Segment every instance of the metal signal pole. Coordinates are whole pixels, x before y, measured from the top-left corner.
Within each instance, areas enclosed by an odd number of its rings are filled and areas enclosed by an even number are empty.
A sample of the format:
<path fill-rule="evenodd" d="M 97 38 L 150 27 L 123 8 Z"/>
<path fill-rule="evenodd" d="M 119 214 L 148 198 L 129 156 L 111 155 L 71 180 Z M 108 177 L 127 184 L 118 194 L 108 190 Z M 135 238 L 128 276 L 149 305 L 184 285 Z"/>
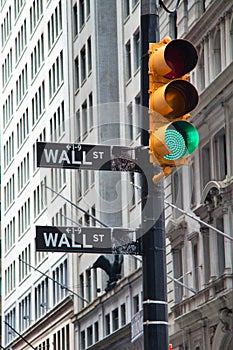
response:
<path fill-rule="evenodd" d="M 162 181 L 155 185 L 152 180 L 155 169 L 149 162 L 149 156 L 147 148 L 143 157 L 148 159 L 144 160 L 145 168 L 145 175 L 142 176 L 142 226 L 144 234 L 142 238 L 143 260 L 143 320 L 144 342 L 144 350 L 168 350 L 168 319 L 167 296 L 166 257 L 165 229 L 164 208 L 164 190 Z M 149 100 L 148 90 L 149 88 L 148 65 L 149 57 L 148 55 L 149 43 L 159 42 L 159 19 L 158 10 L 159 0 L 141 0 L 141 78 L 141 105 L 148 108 Z M 147 131 L 149 128 L 149 115 L 142 115 L 142 145 L 148 146 L 149 142 L 149 136 Z"/>

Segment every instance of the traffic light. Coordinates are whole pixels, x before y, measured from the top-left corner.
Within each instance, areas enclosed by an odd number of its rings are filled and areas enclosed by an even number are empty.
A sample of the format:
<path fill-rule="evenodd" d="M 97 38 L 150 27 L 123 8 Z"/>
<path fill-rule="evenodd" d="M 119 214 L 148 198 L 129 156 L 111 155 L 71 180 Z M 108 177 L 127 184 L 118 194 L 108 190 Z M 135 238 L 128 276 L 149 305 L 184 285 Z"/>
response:
<path fill-rule="evenodd" d="M 199 141 L 199 136 L 195 127 L 188 121 L 190 117 L 189 113 L 197 106 L 199 98 L 196 88 L 189 82 L 189 77 L 188 73 L 195 68 L 198 58 L 197 52 L 194 46 L 189 41 L 182 39 L 171 40 L 168 36 L 158 43 L 150 43 L 149 52 L 149 91 L 150 135 L 150 162 L 161 166 L 164 170 L 165 175 L 171 172 L 172 168 L 188 163 L 188 156 L 194 152 L 198 145 Z"/>

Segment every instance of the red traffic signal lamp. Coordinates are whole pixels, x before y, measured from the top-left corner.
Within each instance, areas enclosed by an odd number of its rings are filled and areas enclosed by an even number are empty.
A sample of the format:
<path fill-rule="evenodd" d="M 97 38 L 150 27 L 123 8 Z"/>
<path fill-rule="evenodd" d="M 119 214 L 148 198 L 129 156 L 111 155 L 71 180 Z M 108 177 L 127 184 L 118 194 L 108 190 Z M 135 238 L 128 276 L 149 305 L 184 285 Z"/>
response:
<path fill-rule="evenodd" d="M 182 39 L 171 40 L 167 37 L 159 43 L 150 43 L 149 52 L 149 91 L 150 135 L 150 161 L 161 166 L 165 169 L 165 174 L 171 172 L 171 167 L 175 167 L 179 165 L 187 164 L 188 156 L 195 151 L 199 142 L 199 136 L 197 130 L 188 120 L 190 116 L 187 114 L 197 106 L 199 98 L 196 88 L 189 82 L 189 77 L 188 73 L 195 68 L 198 58 L 197 52 L 194 46 L 189 41 Z"/>

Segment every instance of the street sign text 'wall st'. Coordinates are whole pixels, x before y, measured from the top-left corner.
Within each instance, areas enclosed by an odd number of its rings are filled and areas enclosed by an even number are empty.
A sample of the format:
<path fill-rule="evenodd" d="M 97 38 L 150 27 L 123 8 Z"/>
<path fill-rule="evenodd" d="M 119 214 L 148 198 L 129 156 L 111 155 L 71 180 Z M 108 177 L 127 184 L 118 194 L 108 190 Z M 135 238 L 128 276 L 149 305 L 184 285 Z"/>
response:
<path fill-rule="evenodd" d="M 83 144 L 53 143 L 41 142 L 37 142 L 37 167 L 52 168 L 80 169 L 95 170 L 119 171 L 140 172 L 142 171 L 135 161 L 135 150 L 134 148 L 119 146 Z"/>
<path fill-rule="evenodd" d="M 36 251 L 65 252 L 74 252 L 97 253 L 104 253 L 109 254 L 113 253 L 120 254 L 140 254 L 138 242 L 134 241 L 135 235 L 135 230 L 120 228 L 110 228 L 88 227 L 84 227 L 62 226 L 58 227 L 54 226 L 36 226 Z"/>

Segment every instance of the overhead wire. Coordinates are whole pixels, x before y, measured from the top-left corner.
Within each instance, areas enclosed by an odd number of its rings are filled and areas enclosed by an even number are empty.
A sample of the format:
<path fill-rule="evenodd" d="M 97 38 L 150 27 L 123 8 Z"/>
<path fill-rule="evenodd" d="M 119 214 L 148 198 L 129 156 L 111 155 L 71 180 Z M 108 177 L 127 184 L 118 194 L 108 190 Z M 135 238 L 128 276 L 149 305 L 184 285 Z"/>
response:
<path fill-rule="evenodd" d="M 164 10 L 169 13 L 172 14 L 176 12 L 178 7 L 179 7 L 180 1 L 181 0 L 177 0 L 177 2 L 175 8 L 173 10 L 169 10 L 164 3 L 163 0 L 160 0 L 159 3 L 160 6 L 163 7 Z"/>

